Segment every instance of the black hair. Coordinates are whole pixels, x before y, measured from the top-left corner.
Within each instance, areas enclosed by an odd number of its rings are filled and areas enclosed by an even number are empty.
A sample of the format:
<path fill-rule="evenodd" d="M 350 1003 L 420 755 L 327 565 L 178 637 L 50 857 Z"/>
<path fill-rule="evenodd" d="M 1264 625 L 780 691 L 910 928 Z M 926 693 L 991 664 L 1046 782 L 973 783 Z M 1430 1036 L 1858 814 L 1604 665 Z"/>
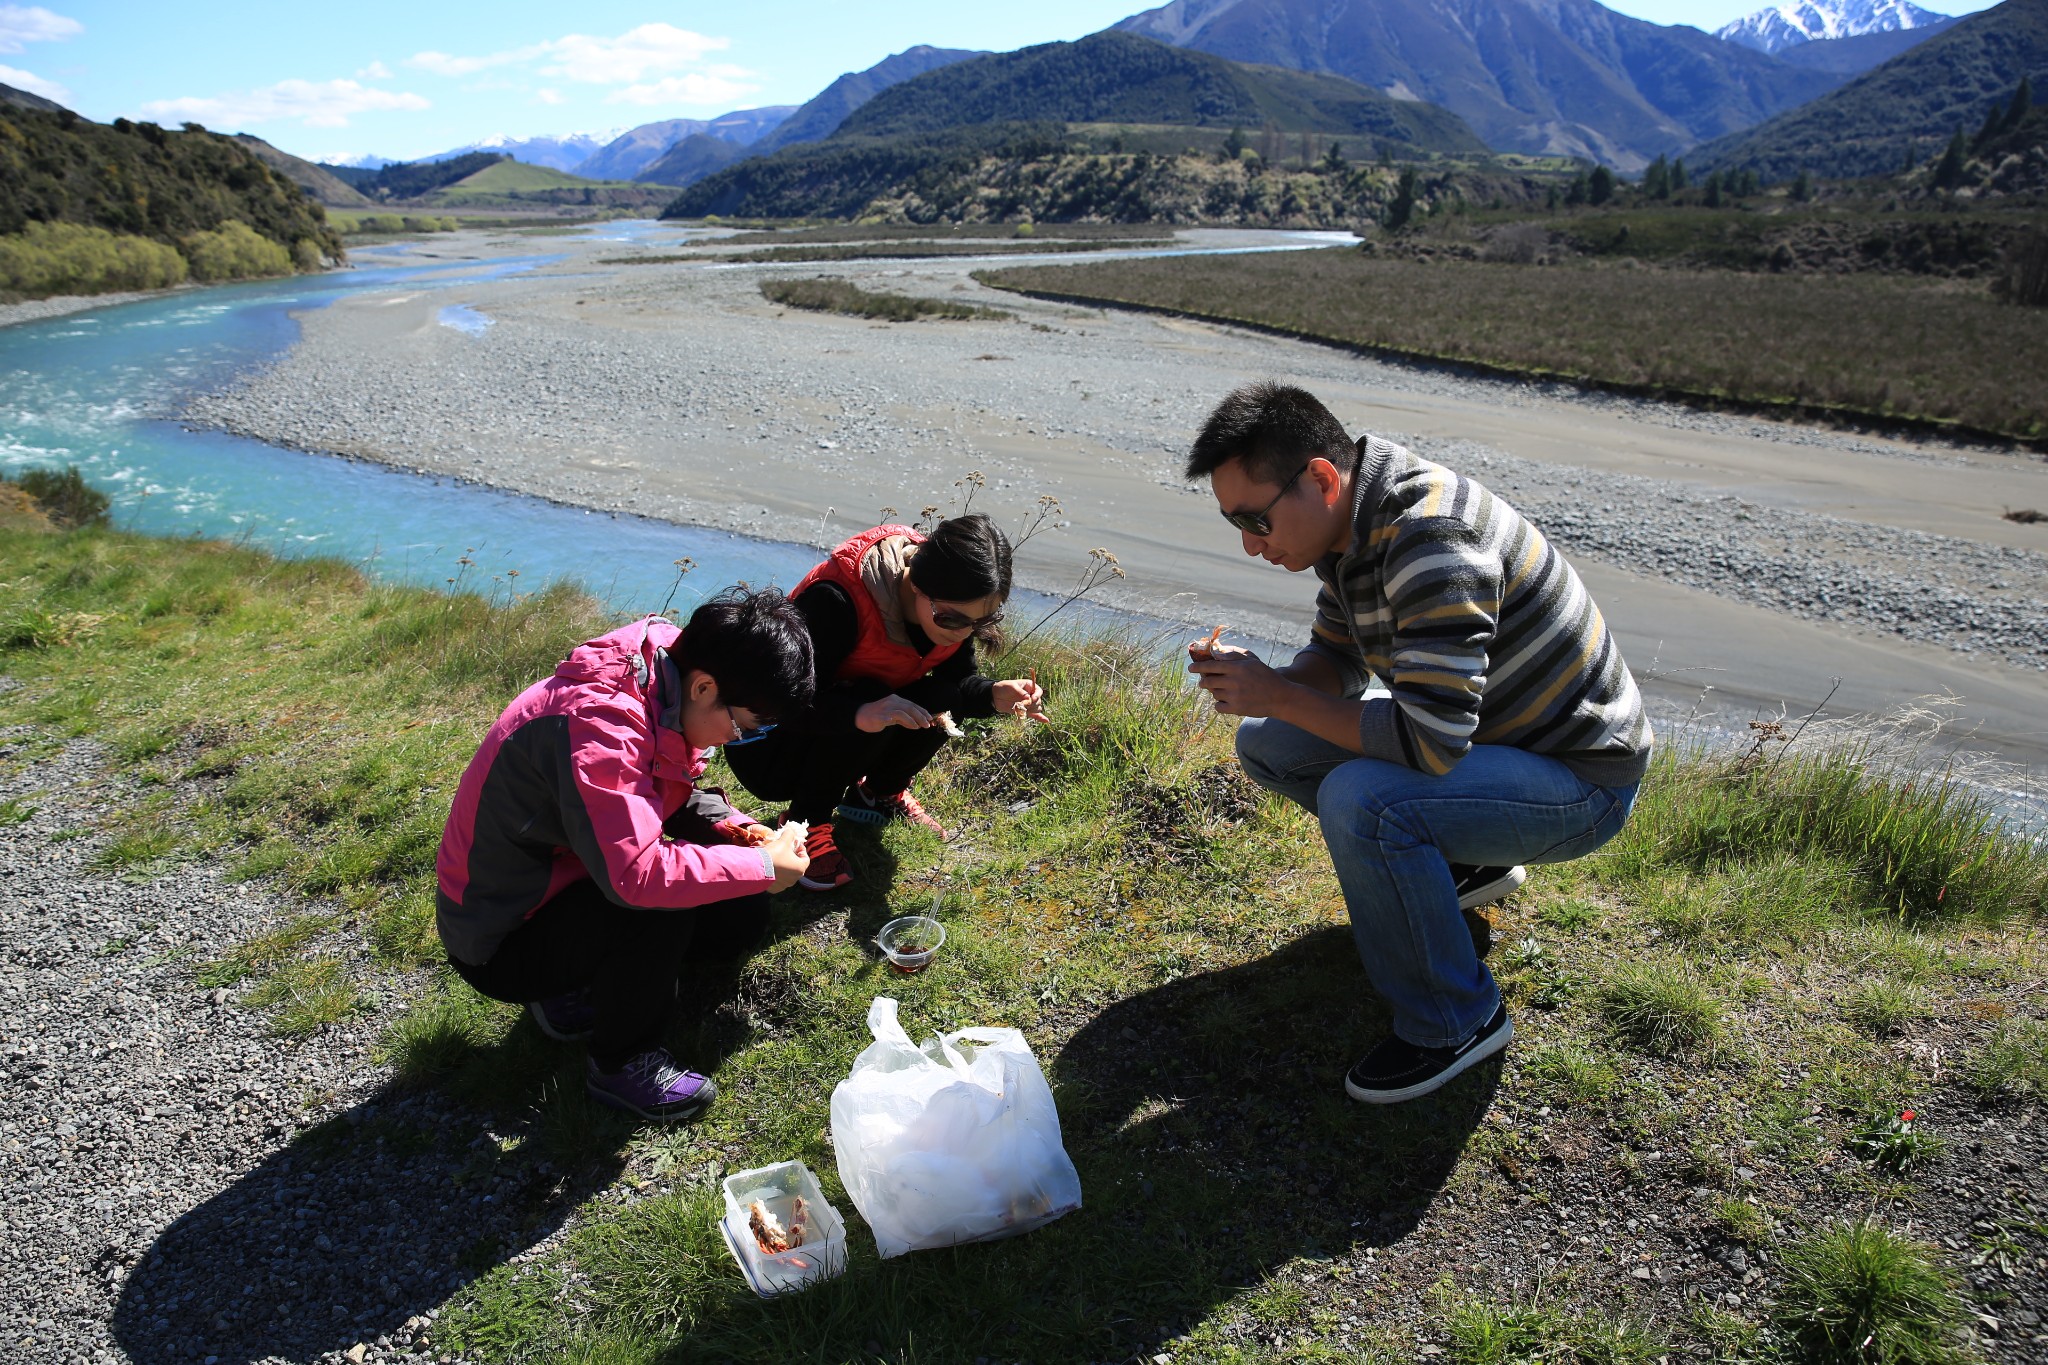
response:
<path fill-rule="evenodd" d="M 799 712 L 809 705 L 814 689 L 812 642 L 803 616 L 781 591 L 772 587 L 754 590 L 739 585 L 704 602 L 691 614 L 676 648 L 679 664 L 705 672 L 716 682 L 721 702 L 747 710 L 766 721 Z"/>
<path fill-rule="evenodd" d="M 946 602 L 967 603 L 991 596 L 1006 600 L 1012 585 L 1012 549 L 1006 536 L 988 516 L 976 513 L 949 519 L 938 523 L 910 560 L 909 575 L 913 584 L 928 597 Z"/>
<path fill-rule="evenodd" d="M 1341 424 L 1322 403 L 1304 389 L 1266 380 L 1238 387 L 1217 404 L 1193 442 L 1184 473 L 1190 479 L 1205 477 L 1232 459 L 1240 459 L 1245 475 L 1258 483 L 1283 483 L 1311 459 L 1322 456 L 1344 474 L 1356 470 L 1358 449 Z"/>

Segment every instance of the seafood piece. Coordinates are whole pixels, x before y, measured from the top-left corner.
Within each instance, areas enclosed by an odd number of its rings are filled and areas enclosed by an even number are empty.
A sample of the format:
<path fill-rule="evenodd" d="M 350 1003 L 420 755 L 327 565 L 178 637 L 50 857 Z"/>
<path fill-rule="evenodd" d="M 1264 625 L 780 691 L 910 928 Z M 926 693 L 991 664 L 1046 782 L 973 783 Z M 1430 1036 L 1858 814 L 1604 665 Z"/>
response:
<path fill-rule="evenodd" d="M 1225 627 L 1219 623 L 1213 628 L 1211 636 L 1206 640 L 1189 644 L 1190 653 L 1195 657 L 1200 658 L 1211 657 Z"/>
<path fill-rule="evenodd" d="M 802 1196 L 795 1197 L 787 1232 L 788 1246 L 793 1249 L 804 1244 L 810 1230 L 809 1218 L 810 1210 L 807 1202 Z"/>
<path fill-rule="evenodd" d="M 966 732 L 958 726 L 950 712 L 938 712 L 935 717 L 947 736 L 954 739 L 963 739 L 967 737 Z"/>
<path fill-rule="evenodd" d="M 761 1201 L 755 1200 L 749 1204 L 749 1227 L 760 1249 L 766 1254 L 777 1254 L 789 1250 L 792 1244 L 788 1233 Z"/>

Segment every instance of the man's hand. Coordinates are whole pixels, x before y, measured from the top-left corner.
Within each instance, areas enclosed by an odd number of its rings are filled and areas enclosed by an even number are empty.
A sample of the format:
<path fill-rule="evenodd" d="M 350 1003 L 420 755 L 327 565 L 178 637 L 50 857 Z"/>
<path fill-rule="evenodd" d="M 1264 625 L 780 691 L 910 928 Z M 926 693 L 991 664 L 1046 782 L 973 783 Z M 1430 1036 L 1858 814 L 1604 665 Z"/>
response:
<path fill-rule="evenodd" d="M 937 722 L 930 711 L 898 695 L 891 694 L 860 707 L 855 714 L 856 727 L 867 733 L 879 733 L 891 725 L 914 729 L 928 728 Z"/>
<path fill-rule="evenodd" d="M 805 831 L 793 824 L 778 829 L 763 846 L 769 854 L 775 876 L 773 891 L 780 892 L 791 888 L 807 870 L 810 862 L 805 843 Z"/>
<path fill-rule="evenodd" d="M 992 687 L 992 703 L 996 712 L 1012 714 L 1021 719 L 1049 723 L 1049 719 L 1043 711 L 1044 690 L 1036 681 L 1031 679 L 1013 679 L 995 682 Z"/>
<path fill-rule="evenodd" d="M 1211 694 L 1216 713 L 1242 717 L 1266 717 L 1274 714 L 1288 690 L 1298 686 L 1248 651 L 1232 646 L 1217 645 L 1210 654 L 1193 654 L 1188 667 L 1197 676 L 1198 684 Z"/>

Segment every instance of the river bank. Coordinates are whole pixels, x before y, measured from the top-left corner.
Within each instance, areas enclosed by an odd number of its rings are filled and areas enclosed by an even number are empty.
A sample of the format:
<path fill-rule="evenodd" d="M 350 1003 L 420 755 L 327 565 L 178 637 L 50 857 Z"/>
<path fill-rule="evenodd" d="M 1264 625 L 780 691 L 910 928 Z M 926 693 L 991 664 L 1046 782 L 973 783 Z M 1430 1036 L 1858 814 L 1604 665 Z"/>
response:
<path fill-rule="evenodd" d="M 822 547 L 870 522 L 885 507 L 952 506 L 970 469 L 987 477 L 975 506 L 1019 519 L 1042 492 L 1061 498 L 1068 526 L 1024 547 L 1019 581 L 1055 592 L 1073 580 L 1087 547 L 1109 547 L 1130 574 L 1117 604 L 1152 615 L 1225 622 L 1265 638 L 1294 639 L 1305 622 L 1311 586 L 1244 560 L 1204 491 L 1179 477 L 1190 432 L 1221 392 L 1251 377 L 1279 376 L 1316 390 L 1354 430 L 1376 430 L 1496 485 L 1547 528 L 1581 568 L 1639 675 L 1680 712 L 1704 692 L 1730 717 L 1814 706 L 1841 680 L 1834 708 L 1881 714 L 1918 699 L 1942 697 L 1952 725 L 2023 763 L 2048 758 L 2048 526 L 2003 520 L 2004 508 L 2048 506 L 2048 462 L 1932 441 L 1879 438 L 1376 361 L 1218 326 L 1033 303 L 974 284 L 975 261 L 835 263 L 828 272 L 872 289 L 925 294 L 1014 310 L 1017 321 L 889 324 L 778 309 L 758 294 L 764 271 L 822 274 L 819 266 L 757 266 L 705 263 L 607 264 L 641 255 L 686 256 L 675 239 L 645 230 L 621 240 L 590 234 L 549 239 L 563 259 L 540 271 L 431 294 L 394 288 L 302 315 L 303 339 L 274 365 L 191 405 L 187 420 L 290 445 L 557 499 Z M 415 249 L 410 259 L 470 265 L 527 249 L 522 239 L 467 232 Z M 1256 234 L 1181 232 L 1183 245 L 1211 249 L 1273 239 Z M 441 323 L 441 309 L 457 301 L 490 322 L 469 334 Z"/>

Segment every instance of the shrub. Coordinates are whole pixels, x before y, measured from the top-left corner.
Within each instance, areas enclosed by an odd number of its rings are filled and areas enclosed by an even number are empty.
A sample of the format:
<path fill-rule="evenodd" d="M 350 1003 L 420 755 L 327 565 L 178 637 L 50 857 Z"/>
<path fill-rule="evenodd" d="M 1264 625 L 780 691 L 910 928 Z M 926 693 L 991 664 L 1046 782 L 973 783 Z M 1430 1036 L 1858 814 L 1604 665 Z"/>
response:
<path fill-rule="evenodd" d="M 28 224 L 21 233 L 0 238 L 0 290 L 20 295 L 91 294 L 122 290 L 160 288 L 184 282 L 188 273 L 186 262 L 175 248 L 148 239 L 77 224 L 40 222 Z"/>
<path fill-rule="evenodd" d="M 956 302 L 869 291 L 840 279 L 817 278 L 813 279 L 772 279 L 761 282 L 760 292 L 771 301 L 798 308 L 897 321 L 911 321 L 928 316 L 950 319 L 1006 319 L 1014 316 L 1003 310 L 977 307 Z"/>
<path fill-rule="evenodd" d="M 65 528 L 108 524 L 110 499 L 106 493 L 88 484 L 76 466 L 67 466 L 61 471 L 50 469 L 30 469 L 16 476 L 14 481 L 57 526 Z"/>
<path fill-rule="evenodd" d="M 1967 1359 L 1952 1339 L 1965 1314 L 1953 1280 L 1934 1260 L 1934 1250 L 1896 1236 L 1872 1219 L 1826 1229 L 1786 1249 L 1783 1258 L 1788 1277 L 1774 1311 L 1774 1325 L 1795 1343 L 1799 1359 L 1821 1365 L 1865 1365 L 1866 1361 L 1892 1365 L 1947 1365 Z"/>
<path fill-rule="evenodd" d="M 183 238 L 181 245 L 189 262 L 193 278 L 203 282 L 294 274 L 294 264 L 291 253 L 285 246 L 262 236 L 242 222 L 230 220 L 214 231 L 195 233 Z"/>

